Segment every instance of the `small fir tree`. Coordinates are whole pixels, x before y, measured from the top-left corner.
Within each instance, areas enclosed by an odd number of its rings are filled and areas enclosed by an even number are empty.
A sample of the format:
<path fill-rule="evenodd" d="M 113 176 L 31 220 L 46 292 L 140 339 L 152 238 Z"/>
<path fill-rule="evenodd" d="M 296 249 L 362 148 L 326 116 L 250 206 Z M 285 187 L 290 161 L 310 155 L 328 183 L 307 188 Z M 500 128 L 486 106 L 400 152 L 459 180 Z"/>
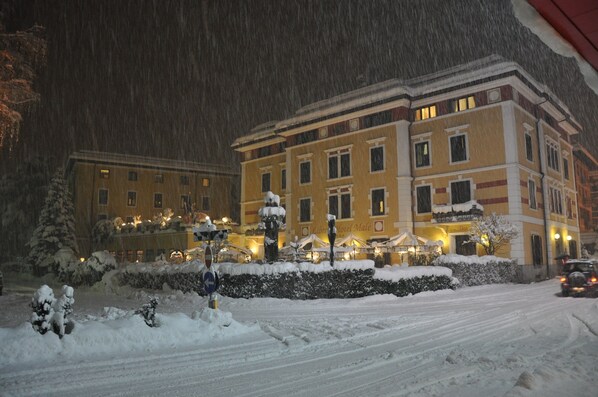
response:
<path fill-rule="evenodd" d="M 472 222 L 469 232 L 470 239 L 464 243 L 476 243 L 482 245 L 487 255 L 494 255 L 496 251 L 518 236 L 519 232 L 517 228 L 505 219 L 503 216 L 492 213 L 491 215 L 485 216 L 477 220 Z"/>
<path fill-rule="evenodd" d="M 42 269 L 54 263 L 53 255 L 62 248 L 70 248 L 76 252 L 77 248 L 75 233 L 74 208 L 69 191 L 68 186 L 63 176 L 63 169 L 59 168 L 51 180 L 44 206 L 39 217 L 38 226 L 34 231 L 31 239 L 28 243 L 30 250 L 27 260 L 31 265 L 34 271 L 39 274 Z"/>
<path fill-rule="evenodd" d="M 52 328 L 52 321 L 54 313 L 53 305 L 55 301 L 53 290 L 48 285 L 42 285 L 35 293 L 32 299 L 31 306 L 33 310 L 31 321 L 33 328 L 42 335 Z"/>

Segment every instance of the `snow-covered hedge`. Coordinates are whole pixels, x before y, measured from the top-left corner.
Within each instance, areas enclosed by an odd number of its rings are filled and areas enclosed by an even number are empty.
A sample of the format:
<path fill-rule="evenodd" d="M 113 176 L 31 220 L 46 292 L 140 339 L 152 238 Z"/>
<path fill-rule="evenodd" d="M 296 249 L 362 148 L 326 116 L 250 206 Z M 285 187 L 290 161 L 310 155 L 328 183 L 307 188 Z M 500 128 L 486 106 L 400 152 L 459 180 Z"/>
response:
<path fill-rule="evenodd" d="M 222 295 L 237 298 L 268 297 L 292 299 L 351 298 L 380 294 L 393 294 L 399 296 L 404 296 L 421 292 L 452 288 L 454 285 L 450 270 L 439 267 L 428 267 L 423 270 L 418 267 L 394 267 L 382 269 L 374 269 L 374 262 L 369 260 L 336 262 L 333 269 L 327 261 L 316 265 L 312 263 L 241 264 L 225 263 L 213 265 L 220 274 L 221 287 L 218 292 Z M 119 282 L 136 288 L 161 289 L 166 285 L 170 288 L 185 292 L 194 291 L 201 295 L 204 294 L 201 282 L 201 273 L 203 266 L 199 261 L 193 261 L 181 265 L 157 264 L 130 265 L 118 274 Z"/>
<path fill-rule="evenodd" d="M 117 268 L 117 263 L 114 257 L 107 251 L 95 251 L 86 261 L 80 262 L 73 256 L 70 260 L 65 254 L 59 261 L 55 256 L 56 263 L 58 264 L 57 275 L 61 281 L 66 282 L 75 286 L 86 285 L 90 286 L 102 280 L 103 274 Z"/>
<path fill-rule="evenodd" d="M 510 283 L 516 281 L 516 262 L 512 260 L 493 256 L 465 256 L 453 254 L 447 254 L 439 257 L 434 260 L 434 266 L 440 266 L 451 269 L 454 277 L 458 279 L 461 286 L 472 286 L 490 284 Z"/>

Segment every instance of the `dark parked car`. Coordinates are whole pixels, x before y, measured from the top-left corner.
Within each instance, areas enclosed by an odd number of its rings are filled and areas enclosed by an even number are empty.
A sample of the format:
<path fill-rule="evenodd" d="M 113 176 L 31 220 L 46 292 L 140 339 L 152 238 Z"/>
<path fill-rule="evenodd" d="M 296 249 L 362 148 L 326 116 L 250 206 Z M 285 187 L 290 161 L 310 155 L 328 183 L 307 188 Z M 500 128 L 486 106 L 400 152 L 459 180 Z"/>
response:
<path fill-rule="evenodd" d="M 598 276 L 596 270 L 596 264 L 590 261 L 584 260 L 569 260 L 563 267 L 563 272 L 560 279 L 561 283 L 562 296 L 577 295 L 595 294 L 598 290 Z"/>

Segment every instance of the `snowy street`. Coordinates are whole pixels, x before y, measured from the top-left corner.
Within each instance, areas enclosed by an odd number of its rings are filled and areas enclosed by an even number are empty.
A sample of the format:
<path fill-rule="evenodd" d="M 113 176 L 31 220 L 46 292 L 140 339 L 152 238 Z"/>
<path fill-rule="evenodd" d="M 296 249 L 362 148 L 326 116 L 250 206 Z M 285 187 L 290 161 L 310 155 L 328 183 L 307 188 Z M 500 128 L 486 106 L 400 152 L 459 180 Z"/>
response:
<path fill-rule="evenodd" d="M 117 343 L 110 339 L 87 341 L 92 347 L 78 355 L 66 350 L 67 359 L 60 353 L 38 360 L 29 352 L 7 365 L 0 360 L 0 389 L 3 396 L 24 395 L 48 396 L 111 395 L 144 396 L 365 396 L 598 396 L 598 298 L 560 298 L 557 280 L 530 285 L 496 285 L 420 294 L 408 297 L 376 296 L 361 299 L 300 301 L 269 299 L 222 299 L 220 309 L 231 312 L 235 321 L 231 327 L 212 330 L 209 339 L 185 340 L 185 334 L 170 333 L 171 340 L 160 341 L 167 327 L 150 328 L 141 322 L 137 338 L 156 338 L 144 348 L 129 348 L 123 343 L 112 350 L 103 344 Z M 106 305 L 130 310 L 144 303 L 147 297 L 137 293 L 128 298 L 89 291 L 75 290 L 75 317 L 79 328 L 62 340 L 65 350 L 78 333 L 84 333 L 86 324 L 95 323 Z M 0 330 L 11 332 L 27 320 L 30 294 L 10 294 L 0 297 Z M 206 305 L 205 299 L 191 295 L 162 293 L 158 312 L 167 323 L 182 313 L 188 316 Z M 35 335 L 31 338 L 58 338 L 54 335 Z M 6 357 L 14 352 L 2 350 Z"/>

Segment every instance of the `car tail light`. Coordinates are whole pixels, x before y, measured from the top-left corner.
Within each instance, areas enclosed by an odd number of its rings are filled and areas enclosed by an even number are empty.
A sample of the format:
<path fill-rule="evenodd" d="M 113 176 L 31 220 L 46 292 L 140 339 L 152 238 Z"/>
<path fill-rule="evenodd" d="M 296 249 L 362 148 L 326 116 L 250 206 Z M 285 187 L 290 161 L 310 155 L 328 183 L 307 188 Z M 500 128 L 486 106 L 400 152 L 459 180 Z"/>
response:
<path fill-rule="evenodd" d="M 565 283 L 567 280 L 567 278 L 565 277 L 561 277 L 560 280 L 561 283 Z"/>

